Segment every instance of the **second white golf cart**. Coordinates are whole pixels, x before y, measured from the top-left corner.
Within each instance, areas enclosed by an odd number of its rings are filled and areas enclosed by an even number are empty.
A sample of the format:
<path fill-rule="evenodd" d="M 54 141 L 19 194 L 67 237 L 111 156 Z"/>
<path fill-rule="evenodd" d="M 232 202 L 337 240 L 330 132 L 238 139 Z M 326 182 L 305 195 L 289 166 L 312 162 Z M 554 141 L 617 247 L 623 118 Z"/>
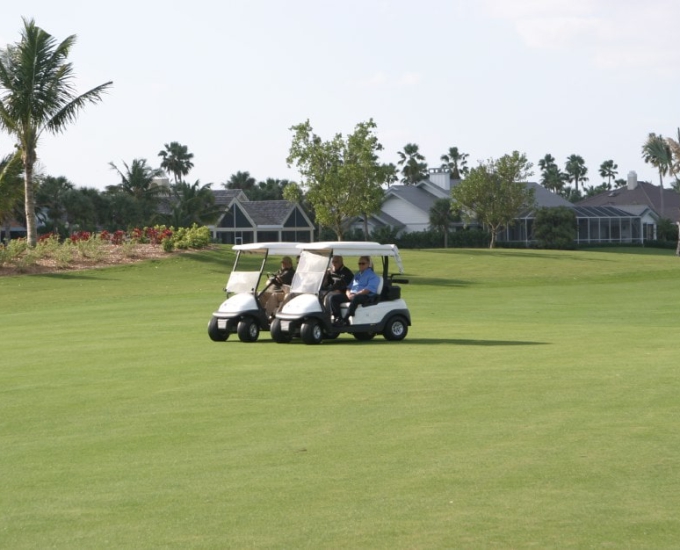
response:
<path fill-rule="evenodd" d="M 302 244 L 298 245 L 300 252 L 299 262 L 290 291 L 271 324 L 270 331 L 272 338 L 279 343 L 289 342 L 295 337 L 300 337 L 305 344 L 319 344 L 324 339 L 334 339 L 343 333 L 350 333 L 358 340 L 371 340 L 376 334 L 382 334 L 385 339 L 396 341 L 404 339 L 411 324 L 411 316 L 405 301 L 401 297 L 401 288 L 393 283 L 408 283 L 406 279 L 395 279 L 394 274 L 390 274 L 390 262 L 395 263 L 401 275 L 403 268 L 398 249 L 395 245 L 370 242 L 337 241 Z M 346 264 L 352 266 L 351 258 L 370 256 L 374 270 L 381 278 L 378 296 L 373 303 L 359 306 L 347 326 L 333 326 L 331 313 L 324 304 L 325 290 L 321 287 L 334 255 L 343 256 Z M 350 302 L 344 302 L 341 307 L 342 313 L 346 314 Z"/>

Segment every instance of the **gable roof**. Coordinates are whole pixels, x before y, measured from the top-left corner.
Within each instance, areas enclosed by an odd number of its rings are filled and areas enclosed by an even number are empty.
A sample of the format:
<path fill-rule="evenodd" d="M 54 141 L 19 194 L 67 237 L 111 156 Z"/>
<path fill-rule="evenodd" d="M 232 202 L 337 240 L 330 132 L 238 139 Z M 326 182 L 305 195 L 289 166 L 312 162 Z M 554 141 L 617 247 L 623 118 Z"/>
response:
<path fill-rule="evenodd" d="M 238 199 L 240 202 L 248 201 L 248 199 L 244 192 L 240 189 L 223 189 L 219 190 L 212 190 L 213 194 L 215 198 L 215 204 L 218 206 L 229 206 L 234 199 Z"/>
<path fill-rule="evenodd" d="M 429 213 L 436 200 L 443 197 L 439 197 L 425 189 L 425 186 L 417 185 L 396 185 L 391 187 L 386 191 L 383 202 L 391 197 L 406 201 L 422 211 Z M 444 197 L 449 196 L 445 192 Z"/>
<path fill-rule="evenodd" d="M 661 202 L 660 187 L 650 183 L 640 181 L 633 190 L 626 186 L 609 191 L 603 192 L 578 202 L 577 206 L 615 206 L 620 207 L 647 206 L 663 217 L 670 219 L 675 222 L 680 221 L 680 194 L 672 189 L 663 189 L 664 205 L 663 212 L 661 212 Z"/>

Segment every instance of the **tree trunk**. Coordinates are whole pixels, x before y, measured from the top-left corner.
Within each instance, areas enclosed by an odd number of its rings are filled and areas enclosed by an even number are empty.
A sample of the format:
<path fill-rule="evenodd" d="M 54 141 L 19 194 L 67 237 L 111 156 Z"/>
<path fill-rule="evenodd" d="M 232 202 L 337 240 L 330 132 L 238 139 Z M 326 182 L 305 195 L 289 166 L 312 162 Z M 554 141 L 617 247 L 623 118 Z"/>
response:
<path fill-rule="evenodd" d="M 33 184 L 33 173 L 34 157 L 33 160 L 29 154 L 24 158 L 25 168 L 25 209 L 27 236 L 27 245 L 32 248 L 36 246 L 37 242 L 37 229 L 35 211 L 35 200 Z"/>
<path fill-rule="evenodd" d="M 680 222 L 679 220 L 676 224 L 678 228 L 678 240 L 676 250 L 676 256 L 680 256 Z"/>

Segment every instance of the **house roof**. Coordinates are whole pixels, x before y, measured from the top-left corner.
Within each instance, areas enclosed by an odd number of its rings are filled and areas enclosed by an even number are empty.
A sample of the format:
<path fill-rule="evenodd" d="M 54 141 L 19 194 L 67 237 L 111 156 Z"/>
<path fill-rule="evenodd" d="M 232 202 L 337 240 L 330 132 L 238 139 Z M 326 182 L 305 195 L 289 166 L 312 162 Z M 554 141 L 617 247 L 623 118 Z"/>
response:
<path fill-rule="evenodd" d="M 295 203 L 284 200 L 269 200 L 265 201 L 248 201 L 240 202 L 240 205 L 244 211 L 257 226 L 279 226 L 283 225 L 290 214 L 295 207 Z"/>
<path fill-rule="evenodd" d="M 396 185 L 389 188 L 385 194 L 385 201 L 391 196 L 396 197 L 409 203 L 421 210 L 425 212 L 429 212 L 437 199 L 442 198 L 426 190 L 426 186 L 419 185 Z M 444 196 L 448 196 L 446 193 Z"/>
<path fill-rule="evenodd" d="M 680 220 L 680 194 L 670 189 L 663 189 L 663 195 L 664 205 L 663 212 L 661 212 L 661 198 L 659 186 L 646 182 L 638 182 L 634 189 L 630 189 L 626 186 L 610 191 L 606 191 L 578 202 L 576 206 L 613 206 L 630 208 L 636 206 L 647 206 L 663 217 L 670 219 L 675 222 Z"/>
<path fill-rule="evenodd" d="M 219 190 L 212 190 L 215 197 L 215 204 L 218 206 L 229 206 L 233 200 L 238 198 L 242 202 L 248 201 L 248 199 L 241 189 L 223 189 Z"/>

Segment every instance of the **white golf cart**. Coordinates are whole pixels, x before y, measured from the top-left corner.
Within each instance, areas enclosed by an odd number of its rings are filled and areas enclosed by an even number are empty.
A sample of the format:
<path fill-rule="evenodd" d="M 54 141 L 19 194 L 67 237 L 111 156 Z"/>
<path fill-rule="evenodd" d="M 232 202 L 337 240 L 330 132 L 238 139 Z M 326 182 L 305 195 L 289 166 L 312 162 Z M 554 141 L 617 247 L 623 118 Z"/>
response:
<path fill-rule="evenodd" d="M 295 242 L 265 242 L 263 243 L 253 243 L 233 246 L 233 250 L 237 253 L 234 265 L 225 289 L 227 298 L 213 314 L 208 325 L 208 334 L 212 341 L 226 341 L 232 333 L 237 333 L 240 340 L 244 342 L 254 342 L 258 339 L 260 330 L 270 330 L 270 321 L 265 310 L 260 301 L 260 296 L 274 284 L 270 273 L 263 277 L 267 270 L 275 273 L 282 256 L 289 256 L 294 259 L 300 252 Z"/>
<path fill-rule="evenodd" d="M 382 334 L 385 339 L 395 341 L 404 339 L 412 322 L 406 302 L 401 297 L 401 289 L 393 283 L 408 283 L 406 279 L 396 279 L 389 273 L 391 259 L 398 268 L 400 273 L 404 273 L 398 249 L 395 245 L 384 245 L 372 242 L 361 242 L 337 241 L 299 244 L 300 256 L 290 293 L 277 312 L 270 328 L 272 339 L 279 343 L 289 342 L 295 337 L 300 337 L 305 344 L 318 344 L 324 339 L 335 339 L 342 333 L 350 333 L 358 340 L 370 340 L 377 334 Z M 321 288 L 333 255 L 341 255 L 350 269 L 353 264 L 350 259 L 370 255 L 374 270 L 381 278 L 378 295 L 373 303 L 359 306 L 347 325 L 335 326 L 332 321 L 331 312 L 324 304 L 325 290 Z M 340 307 L 345 316 L 350 302 L 344 302 Z"/>

